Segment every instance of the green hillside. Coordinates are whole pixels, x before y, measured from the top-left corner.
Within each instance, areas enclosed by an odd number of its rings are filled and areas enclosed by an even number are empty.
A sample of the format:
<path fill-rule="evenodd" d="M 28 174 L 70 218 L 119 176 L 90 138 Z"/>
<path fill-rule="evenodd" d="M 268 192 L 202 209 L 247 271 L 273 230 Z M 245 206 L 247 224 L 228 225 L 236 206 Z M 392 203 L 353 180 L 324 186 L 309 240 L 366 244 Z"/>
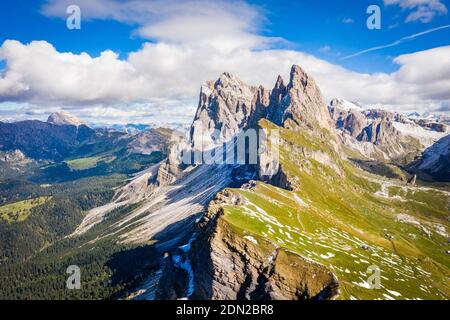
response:
<path fill-rule="evenodd" d="M 225 205 L 223 218 L 236 232 L 255 240 L 264 239 L 328 267 L 338 278 L 340 285 L 340 299 L 448 299 L 450 295 L 450 255 L 445 252 L 450 249 L 448 238 L 450 192 L 443 189 L 408 185 L 399 180 L 385 178 L 363 171 L 347 160 L 341 160 L 331 138 L 325 133 L 321 135 L 313 134 L 308 130 L 288 130 L 280 128 L 280 161 L 282 170 L 295 185 L 293 192 L 260 182 L 254 189 L 230 189 L 233 193 L 241 195 L 243 205 Z M 372 273 L 367 270 L 369 266 L 379 266 L 381 277 L 381 289 L 370 289 L 367 280 Z M 261 123 L 264 128 L 275 127 L 266 120 Z"/>

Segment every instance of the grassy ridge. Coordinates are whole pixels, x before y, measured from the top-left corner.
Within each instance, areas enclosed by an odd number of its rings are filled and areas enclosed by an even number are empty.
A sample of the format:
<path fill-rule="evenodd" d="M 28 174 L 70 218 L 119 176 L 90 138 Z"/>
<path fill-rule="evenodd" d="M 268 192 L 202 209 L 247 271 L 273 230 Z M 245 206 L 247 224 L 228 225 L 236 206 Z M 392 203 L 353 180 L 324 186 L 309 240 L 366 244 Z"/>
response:
<path fill-rule="evenodd" d="M 244 205 L 238 206 L 226 205 L 224 219 L 238 232 L 259 239 L 263 238 L 326 266 L 335 273 L 340 282 L 341 299 L 450 299 L 450 256 L 445 251 L 450 249 L 446 232 L 449 228 L 449 214 L 450 192 L 433 188 L 407 185 L 400 180 L 388 179 L 363 171 L 350 162 L 341 160 L 330 139 L 319 139 L 302 130 L 295 131 L 281 129 L 280 162 L 285 173 L 296 181 L 295 191 L 289 191 L 259 182 L 254 190 L 231 189 L 244 199 Z M 372 273 L 367 271 L 369 266 L 378 266 L 381 272 L 381 289 L 369 289 L 367 279 Z M 316 161 L 310 156 L 304 156 L 304 149 L 328 154 L 326 161 Z"/>

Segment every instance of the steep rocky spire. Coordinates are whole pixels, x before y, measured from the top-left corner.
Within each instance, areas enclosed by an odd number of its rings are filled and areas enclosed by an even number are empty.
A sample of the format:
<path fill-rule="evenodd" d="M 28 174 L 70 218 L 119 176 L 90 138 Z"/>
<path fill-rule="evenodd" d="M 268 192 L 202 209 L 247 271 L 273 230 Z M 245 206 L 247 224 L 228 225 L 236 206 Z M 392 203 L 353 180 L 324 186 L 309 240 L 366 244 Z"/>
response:
<path fill-rule="evenodd" d="M 304 123 L 311 127 L 315 127 L 318 126 L 333 132 L 332 121 L 326 105 L 324 101 L 321 93 L 313 78 L 306 73 L 299 65 L 292 65 L 290 76 L 290 81 L 287 87 L 288 93 L 288 98 L 286 102 L 281 102 L 287 104 L 285 112 L 284 118 L 292 118 L 297 121 Z"/>

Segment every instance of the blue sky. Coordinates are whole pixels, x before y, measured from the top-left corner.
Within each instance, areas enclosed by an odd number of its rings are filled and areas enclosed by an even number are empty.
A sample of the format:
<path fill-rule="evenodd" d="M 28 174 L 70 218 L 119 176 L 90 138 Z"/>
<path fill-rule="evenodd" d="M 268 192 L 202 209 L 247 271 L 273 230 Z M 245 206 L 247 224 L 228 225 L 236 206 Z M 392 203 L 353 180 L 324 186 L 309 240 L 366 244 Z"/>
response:
<path fill-rule="evenodd" d="M 423 111 L 444 110 L 449 98 L 445 95 L 430 96 L 431 92 L 421 92 L 405 85 L 415 79 L 406 79 L 429 58 L 433 55 L 445 58 L 447 51 L 441 50 L 419 55 L 426 50 L 447 47 L 450 43 L 450 6 L 446 0 L 382 0 L 316 1 L 258 0 L 233 2 L 190 0 L 184 2 L 139 0 L 133 4 L 114 0 L 68 1 L 2 1 L 0 13 L 0 44 L 4 47 L 0 54 L 0 103 L 0 115 L 12 117 L 39 109 L 35 114 L 42 114 L 53 109 L 65 108 L 81 115 L 88 110 L 95 110 L 95 116 L 106 121 L 131 120 L 135 117 L 152 117 L 171 106 L 167 119 L 180 113 L 188 114 L 194 111 L 199 87 L 202 81 L 217 77 L 219 70 L 234 72 L 252 84 L 270 85 L 271 78 L 257 77 L 259 70 L 267 66 L 269 75 L 275 80 L 275 73 L 287 74 L 288 70 L 280 69 L 286 64 L 304 62 L 307 70 L 317 77 L 327 99 L 341 93 L 346 98 L 373 104 L 385 104 L 400 110 L 410 110 L 420 105 Z M 39 78 L 43 71 L 38 66 L 47 62 L 52 69 L 52 58 L 66 87 L 59 87 L 53 83 L 45 86 Z M 82 30 L 67 30 L 65 9 L 69 3 L 79 5 L 82 13 Z M 376 3 L 381 9 L 381 30 L 370 30 L 366 27 L 367 7 Z M 356 76 L 348 86 L 365 79 L 364 89 L 374 88 L 374 94 L 354 94 L 350 88 L 340 84 L 339 77 Z M 411 39 L 390 47 L 343 59 L 359 51 L 395 42 L 402 38 L 440 27 L 444 28 Z M 135 84 L 120 96 L 115 84 L 103 82 L 104 77 L 112 79 L 130 77 Z M 263 63 L 250 66 L 241 57 L 247 55 L 252 60 L 279 61 L 275 68 Z M 91 93 L 78 79 L 83 76 L 98 82 L 93 84 L 101 89 Z M 391 91 L 411 91 L 415 98 L 397 99 Z M 87 53 L 95 67 L 85 70 L 82 53 Z M 435 80 L 438 87 L 445 86 L 450 75 L 445 73 Z M 117 117 L 106 120 L 107 108 L 117 109 Z M 117 55 L 94 60 L 109 49 Z M 22 70 L 20 61 L 30 61 L 30 67 Z M 30 46 L 31 41 L 43 40 L 50 48 L 42 43 Z M 66 61 L 65 52 L 73 53 L 75 57 Z M 81 95 L 78 99 L 75 92 L 70 92 L 69 84 Z M 211 50 L 209 56 L 195 50 Z M 124 112 L 131 109 L 136 111 L 128 117 Z M 447 70 L 447 60 L 444 67 L 436 66 L 437 70 Z M 183 70 L 178 79 L 173 70 Z M 69 71 L 65 77 L 64 69 L 69 62 Z M 111 68 L 111 76 L 107 75 L 105 68 Z M 183 69 L 191 60 L 193 65 Z M 154 111 L 145 110 L 148 104 Z M 88 77 L 84 74 L 97 71 Z M 328 78 L 335 78 L 334 85 Z M 409 59 L 406 54 L 415 55 Z M 374 95 L 381 98 L 377 102 Z M 13 43 L 6 40 L 18 40 Z M 209 77 L 201 80 L 200 76 Z"/>

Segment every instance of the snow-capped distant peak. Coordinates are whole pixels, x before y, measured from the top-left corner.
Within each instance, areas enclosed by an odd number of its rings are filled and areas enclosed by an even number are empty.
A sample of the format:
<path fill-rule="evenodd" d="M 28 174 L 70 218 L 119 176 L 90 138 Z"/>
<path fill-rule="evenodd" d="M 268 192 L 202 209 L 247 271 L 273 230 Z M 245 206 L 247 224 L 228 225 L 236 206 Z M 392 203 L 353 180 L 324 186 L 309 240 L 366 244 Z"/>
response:
<path fill-rule="evenodd" d="M 53 124 L 56 125 L 68 125 L 79 126 L 85 123 L 81 121 L 81 120 L 72 115 L 67 112 L 63 111 L 59 111 L 51 114 L 48 118 L 47 123 Z"/>
<path fill-rule="evenodd" d="M 406 116 L 410 119 L 415 120 L 420 118 L 421 117 L 419 113 L 417 112 L 413 112 L 411 113 L 410 113 Z"/>
<path fill-rule="evenodd" d="M 360 112 L 364 111 L 364 108 L 361 107 L 361 105 L 355 102 L 351 102 L 347 100 L 338 98 L 334 98 L 330 103 L 330 106 L 333 108 L 338 108 L 347 111 L 360 111 Z"/>
<path fill-rule="evenodd" d="M 437 115 L 429 113 L 430 112 L 425 112 L 427 113 L 422 114 L 422 118 L 428 120 L 438 120 L 439 117 Z"/>

